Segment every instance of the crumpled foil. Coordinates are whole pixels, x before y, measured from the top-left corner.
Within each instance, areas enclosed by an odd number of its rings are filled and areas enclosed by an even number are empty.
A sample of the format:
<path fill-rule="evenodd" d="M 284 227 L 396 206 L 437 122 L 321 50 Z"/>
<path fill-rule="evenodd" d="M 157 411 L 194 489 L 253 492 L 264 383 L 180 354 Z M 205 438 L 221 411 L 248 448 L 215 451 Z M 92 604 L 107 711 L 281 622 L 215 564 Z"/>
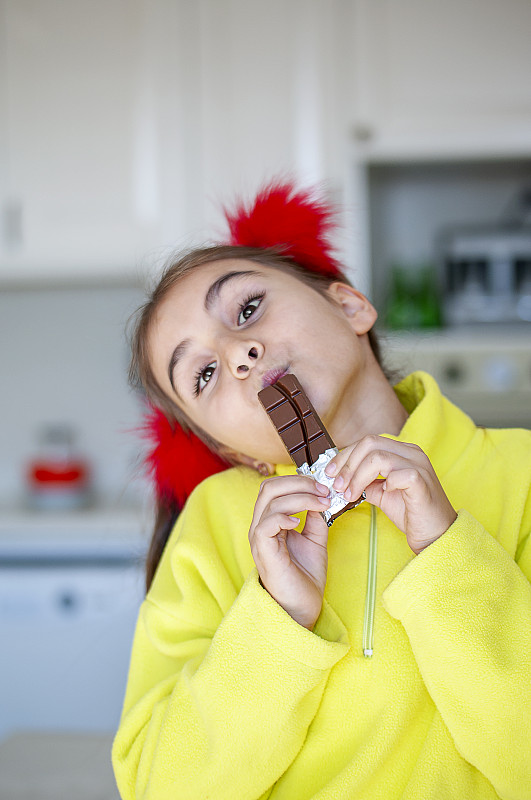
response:
<path fill-rule="evenodd" d="M 343 493 L 337 491 L 332 487 L 336 476 L 329 476 L 325 473 L 325 469 L 328 464 L 340 451 L 336 448 L 330 448 L 320 455 L 318 459 L 310 466 L 306 462 L 296 469 L 297 474 L 310 476 L 320 483 L 327 486 L 330 490 L 329 495 L 331 502 L 330 507 L 321 513 L 321 515 L 329 527 L 334 521 L 330 518 L 340 511 L 352 501 L 344 499 Z M 360 499 L 361 503 L 365 498 L 365 493 L 363 493 Z"/>

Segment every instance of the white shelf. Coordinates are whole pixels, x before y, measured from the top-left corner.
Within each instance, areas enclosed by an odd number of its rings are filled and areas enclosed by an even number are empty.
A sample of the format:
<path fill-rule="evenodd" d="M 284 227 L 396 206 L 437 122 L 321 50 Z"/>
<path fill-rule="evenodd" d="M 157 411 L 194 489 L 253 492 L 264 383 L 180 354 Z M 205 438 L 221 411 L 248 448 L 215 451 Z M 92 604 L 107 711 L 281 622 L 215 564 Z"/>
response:
<path fill-rule="evenodd" d="M 0 558 L 75 558 L 94 559 L 143 557 L 148 546 L 152 521 L 150 513 L 146 510 L 136 509 L 103 509 L 99 508 L 73 512 L 41 512 L 18 509 L 5 510 L 0 515 Z"/>
<path fill-rule="evenodd" d="M 404 331 L 392 330 L 386 330 L 378 331 L 384 351 L 396 349 L 408 351 L 410 348 L 442 352 L 446 349 L 455 352 L 456 348 L 471 351 L 505 352 L 510 351 L 529 355 L 531 360 L 531 323 L 524 323 L 516 325 L 473 325 L 448 328 Z"/>

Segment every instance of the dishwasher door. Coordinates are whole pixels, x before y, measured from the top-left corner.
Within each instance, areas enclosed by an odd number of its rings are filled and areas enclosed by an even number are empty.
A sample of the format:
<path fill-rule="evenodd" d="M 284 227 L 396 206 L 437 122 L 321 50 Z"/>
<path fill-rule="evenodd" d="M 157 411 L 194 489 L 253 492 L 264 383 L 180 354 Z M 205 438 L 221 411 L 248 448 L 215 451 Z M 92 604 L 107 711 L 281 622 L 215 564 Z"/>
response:
<path fill-rule="evenodd" d="M 125 688 L 130 651 L 138 610 L 143 597 L 143 566 L 130 560 L 100 558 L 90 560 L 47 560 L 0 562 L 0 641 L 3 647 L 0 662 L 0 738 L 18 730 L 109 732 L 117 729 Z"/>

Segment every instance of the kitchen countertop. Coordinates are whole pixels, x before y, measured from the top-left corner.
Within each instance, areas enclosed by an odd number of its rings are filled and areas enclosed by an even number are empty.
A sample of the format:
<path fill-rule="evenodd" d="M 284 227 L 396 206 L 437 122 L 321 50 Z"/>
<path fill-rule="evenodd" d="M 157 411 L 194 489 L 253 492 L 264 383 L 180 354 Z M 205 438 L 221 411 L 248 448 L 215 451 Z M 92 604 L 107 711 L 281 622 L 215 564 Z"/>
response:
<path fill-rule="evenodd" d="M 4 800 L 78 800 L 120 800 L 112 771 L 110 757 L 112 735 L 40 733 L 16 733 L 0 742 L 0 797 Z"/>
<path fill-rule="evenodd" d="M 466 351 L 489 350 L 506 352 L 508 348 L 513 351 L 523 352 L 528 355 L 531 339 L 531 323 L 526 322 L 512 325 L 496 325 L 492 324 L 476 325 L 466 325 L 433 329 L 398 330 L 388 329 L 376 329 L 385 348 L 394 346 L 408 348 L 417 346 L 423 349 L 429 348 L 437 350 L 443 347 L 453 348 L 458 347 Z"/>
<path fill-rule="evenodd" d="M 149 544 L 153 515 L 151 509 L 115 508 L 96 507 L 77 511 L 59 512 L 40 512 L 18 508 L 0 509 L 0 558 L 48 557 L 76 557 L 85 558 L 105 556 L 113 558 L 143 556 Z"/>

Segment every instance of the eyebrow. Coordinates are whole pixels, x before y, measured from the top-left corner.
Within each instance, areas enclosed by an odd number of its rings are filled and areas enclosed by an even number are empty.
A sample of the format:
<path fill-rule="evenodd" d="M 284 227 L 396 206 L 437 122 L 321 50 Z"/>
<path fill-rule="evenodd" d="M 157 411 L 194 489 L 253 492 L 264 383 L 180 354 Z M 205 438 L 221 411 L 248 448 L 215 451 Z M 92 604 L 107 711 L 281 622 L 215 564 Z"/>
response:
<path fill-rule="evenodd" d="M 168 373 L 171 386 L 180 398 L 182 400 L 180 394 L 174 384 L 173 373 L 178 361 L 183 358 L 191 343 L 191 339 L 186 339 L 176 346 L 172 353 L 168 367 Z"/>
<path fill-rule="evenodd" d="M 246 270 L 244 271 L 232 271 L 225 274 L 216 279 L 209 288 L 205 296 L 204 303 L 205 310 L 210 311 L 218 300 L 222 287 L 229 282 L 244 277 L 252 275 L 261 276 L 264 274 L 256 270 Z M 185 355 L 191 344 L 191 339 L 187 338 L 178 344 L 173 351 L 168 366 L 168 374 L 171 386 L 178 396 L 182 399 L 177 389 L 174 384 L 173 374 L 178 363 Z"/>
<path fill-rule="evenodd" d="M 205 310 L 209 311 L 218 299 L 221 289 L 225 284 L 238 278 L 253 275 L 263 275 L 259 272 L 254 270 L 247 270 L 243 271 L 231 271 L 221 276 L 212 283 L 205 296 L 204 306 Z"/>

